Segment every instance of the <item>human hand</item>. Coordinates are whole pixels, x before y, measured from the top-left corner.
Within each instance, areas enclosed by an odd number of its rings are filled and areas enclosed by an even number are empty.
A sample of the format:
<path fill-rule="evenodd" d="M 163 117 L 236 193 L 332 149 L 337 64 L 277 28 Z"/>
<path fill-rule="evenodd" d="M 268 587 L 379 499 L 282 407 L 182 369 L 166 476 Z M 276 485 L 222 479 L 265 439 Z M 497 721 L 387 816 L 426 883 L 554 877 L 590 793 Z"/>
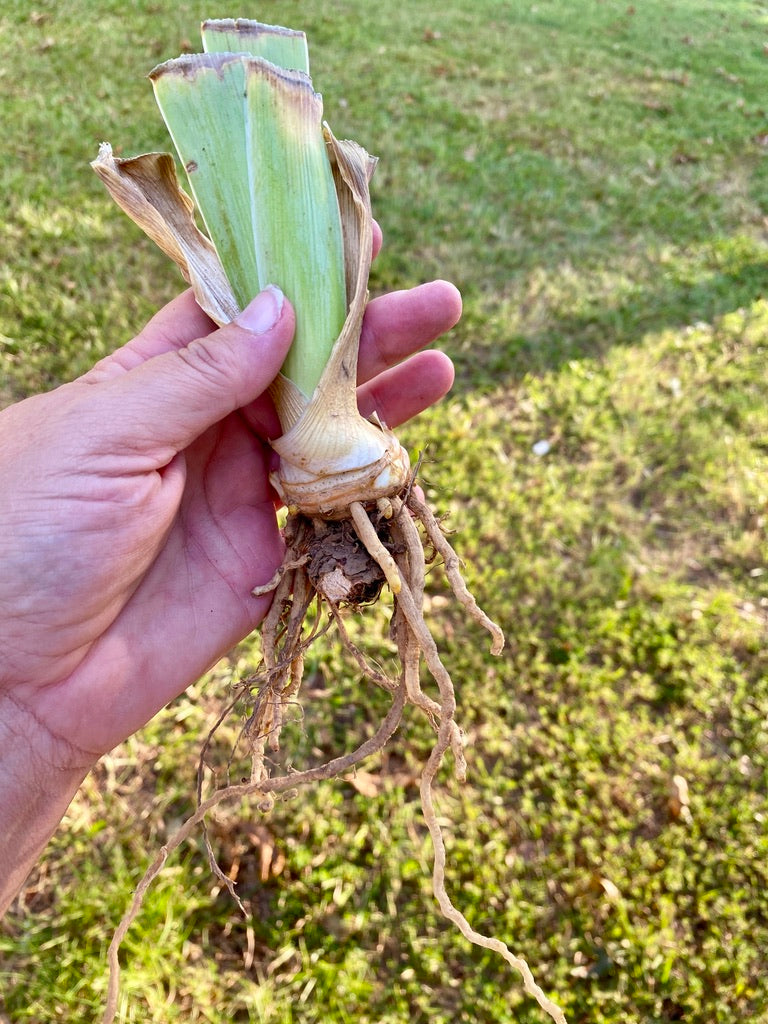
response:
<path fill-rule="evenodd" d="M 272 578 L 283 552 L 268 475 L 271 452 L 264 439 L 279 432 L 273 407 L 262 394 L 279 369 L 293 334 L 293 312 L 274 290 L 266 290 L 236 323 L 216 331 L 188 291 L 165 307 L 136 338 L 75 381 L 0 412 L 0 622 L 0 716 L 8 731 L 49 769 L 86 771 L 98 757 L 143 724 L 261 622 L 271 597 L 253 598 L 251 588 Z M 404 359 L 454 325 L 460 313 L 460 298 L 452 285 L 438 282 L 375 299 L 368 307 L 361 341 L 359 402 L 364 415 L 375 410 L 393 428 L 441 397 L 452 384 L 452 365 L 442 353 L 430 350 Z"/>

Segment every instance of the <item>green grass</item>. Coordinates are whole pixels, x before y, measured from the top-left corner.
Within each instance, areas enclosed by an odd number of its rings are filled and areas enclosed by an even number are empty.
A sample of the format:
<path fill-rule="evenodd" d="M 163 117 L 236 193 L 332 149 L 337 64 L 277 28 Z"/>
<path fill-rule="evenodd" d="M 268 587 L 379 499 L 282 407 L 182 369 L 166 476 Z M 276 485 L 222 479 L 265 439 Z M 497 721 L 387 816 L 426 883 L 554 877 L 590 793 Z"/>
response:
<path fill-rule="evenodd" d="M 373 200 L 387 243 L 371 278 L 374 290 L 405 287 L 437 275 L 455 280 L 465 295 L 465 317 L 445 343 L 459 366 L 454 395 L 402 433 L 414 452 L 426 445 L 424 485 L 436 509 L 449 511 L 470 584 L 508 633 L 509 648 L 499 661 L 486 656 L 484 639 L 445 603 L 440 574 L 431 579 L 432 620 L 459 691 L 459 715 L 469 737 L 470 782 L 458 787 L 446 773 L 439 801 L 447 824 L 451 892 L 474 925 L 505 937 L 576 1024 L 768 1022 L 768 657 L 764 651 L 768 611 L 768 302 L 768 91 L 768 5 L 744 0 L 535 0 L 423 0 L 407 4 L 263 0 L 258 9 L 218 10 L 196 3 L 42 1 L 35 7 L 13 0 L 0 13 L 0 247 L 0 398 L 18 398 L 75 375 L 132 334 L 180 285 L 172 268 L 109 201 L 87 166 L 103 137 L 131 152 L 169 147 L 144 74 L 194 41 L 201 16 L 245 15 L 306 28 L 315 76 L 336 134 L 354 136 L 380 157 Z M 433 911 L 428 844 L 414 782 L 431 740 L 425 725 L 411 719 L 386 754 L 369 765 L 371 796 L 342 779 L 282 801 L 264 821 L 252 807 L 221 810 L 211 834 L 223 866 L 239 870 L 240 894 L 254 916 L 244 921 L 210 873 L 200 841 L 188 843 L 154 887 L 125 945 L 123 1021 L 412 1024 L 543 1020 L 499 961 L 466 945 Z M 247 672 L 258 656 L 253 640 L 101 765 L 88 781 L 18 906 L 0 927 L 0 989 L 9 1021 L 97 1021 L 105 997 L 105 946 L 147 861 L 192 806 L 197 752 L 231 679 Z M 329 641 L 315 648 L 303 716 L 286 735 L 286 756 L 298 765 L 341 751 L 373 728 L 383 710 Z M 674 819 L 668 797 L 675 774 L 691 787 L 690 821 Z M 376 615 L 363 642 L 378 655 L 384 623 Z"/>

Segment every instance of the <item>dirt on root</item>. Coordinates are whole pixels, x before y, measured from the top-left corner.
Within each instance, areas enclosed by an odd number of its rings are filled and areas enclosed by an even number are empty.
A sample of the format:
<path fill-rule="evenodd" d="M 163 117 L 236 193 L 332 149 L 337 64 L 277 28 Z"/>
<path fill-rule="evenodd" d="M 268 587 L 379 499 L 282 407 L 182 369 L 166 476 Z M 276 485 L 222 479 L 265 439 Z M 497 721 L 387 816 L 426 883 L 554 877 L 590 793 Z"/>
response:
<path fill-rule="evenodd" d="M 362 543 L 348 520 L 324 522 L 322 532 L 317 532 L 308 546 L 307 574 L 314 587 L 335 603 L 357 606 L 373 603 L 378 599 L 385 581 L 385 576 L 380 566 L 376 563 Z M 379 537 L 390 552 L 394 550 L 387 531 Z"/>

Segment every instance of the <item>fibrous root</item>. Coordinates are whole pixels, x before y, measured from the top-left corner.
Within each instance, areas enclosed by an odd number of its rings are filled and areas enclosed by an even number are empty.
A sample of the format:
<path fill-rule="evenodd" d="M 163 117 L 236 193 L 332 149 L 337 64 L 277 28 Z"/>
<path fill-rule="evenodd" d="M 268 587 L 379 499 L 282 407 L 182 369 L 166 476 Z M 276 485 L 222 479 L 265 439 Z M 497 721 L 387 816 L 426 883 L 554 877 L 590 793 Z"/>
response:
<path fill-rule="evenodd" d="M 242 733 L 251 761 L 251 780 L 217 790 L 204 800 L 201 769 L 198 780 L 198 809 L 162 850 L 147 871 L 110 945 L 110 987 L 104 1024 L 111 1024 L 117 1011 L 118 973 L 117 949 L 140 908 L 144 893 L 171 854 L 221 801 L 256 795 L 261 810 L 267 810 L 278 793 L 345 773 L 363 759 L 381 750 L 399 726 L 406 704 L 422 710 L 436 732 L 436 739 L 420 780 L 421 806 L 434 848 L 433 889 L 439 908 L 469 942 L 497 952 L 521 975 L 525 989 L 557 1024 L 565 1024 L 564 1013 L 538 987 L 525 960 L 513 954 L 503 942 L 476 932 L 445 891 L 446 849 L 433 801 L 434 781 L 446 755 L 450 750 L 458 780 L 466 777 L 463 737 L 455 718 L 456 700 L 453 683 L 424 618 L 425 544 L 440 558 L 454 596 L 469 617 L 490 633 L 492 653 L 500 655 L 505 641 L 501 629 L 480 609 L 461 576 L 459 559 L 434 514 L 410 487 L 400 496 L 371 504 L 352 503 L 348 518 L 329 521 L 291 514 L 285 527 L 286 553 L 280 572 L 259 593 L 274 590 L 274 600 L 262 627 L 263 664 L 259 673 L 241 686 L 255 695 Z M 341 642 L 365 679 L 391 694 L 391 707 L 376 732 L 356 749 L 316 767 L 279 776 L 270 775 L 271 753 L 278 750 L 286 709 L 297 700 L 303 676 L 305 653 L 317 635 L 334 626 Z M 375 601 L 386 584 L 393 598 L 391 633 L 398 652 L 399 673 L 392 677 L 370 661 L 350 637 L 344 622 L 344 608 L 357 608 Z M 422 661 L 437 688 L 435 697 L 423 691 L 421 683 Z M 209 845 L 209 856 L 216 872 L 237 899 L 232 882 L 217 868 Z"/>

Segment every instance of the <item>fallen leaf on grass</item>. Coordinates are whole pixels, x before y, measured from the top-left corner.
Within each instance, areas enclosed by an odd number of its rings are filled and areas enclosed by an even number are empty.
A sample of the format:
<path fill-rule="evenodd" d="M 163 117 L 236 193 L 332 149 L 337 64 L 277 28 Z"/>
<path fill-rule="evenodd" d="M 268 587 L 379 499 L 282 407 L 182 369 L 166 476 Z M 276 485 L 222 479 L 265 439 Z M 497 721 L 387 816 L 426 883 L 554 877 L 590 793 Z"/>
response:
<path fill-rule="evenodd" d="M 343 777 L 356 791 L 367 798 L 374 798 L 386 790 L 399 787 L 404 788 L 416 784 L 416 776 L 409 772 L 397 772 L 390 774 L 375 774 L 364 771 L 358 770 Z"/>
<path fill-rule="evenodd" d="M 688 783 L 684 777 L 680 775 L 674 775 L 670 784 L 668 802 L 668 808 L 670 816 L 673 820 L 680 820 L 687 823 L 692 820 L 690 808 L 690 800 Z"/>
<path fill-rule="evenodd" d="M 613 881 L 606 877 L 595 873 L 590 880 L 590 888 L 596 892 L 602 892 L 610 903 L 618 903 L 621 899 L 621 893 L 618 887 Z"/>
<path fill-rule="evenodd" d="M 359 771 L 345 776 L 345 781 L 349 782 L 358 793 L 368 798 L 372 798 L 378 796 L 383 789 L 382 777 L 365 771 Z"/>
<path fill-rule="evenodd" d="M 257 826 L 249 832 L 248 837 L 254 847 L 258 851 L 261 881 L 266 882 L 272 877 L 277 877 L 284 871 L 286 861 L 284 854 L 277 848 L 275 840 L 270 831 L 264 826 Z"/>

